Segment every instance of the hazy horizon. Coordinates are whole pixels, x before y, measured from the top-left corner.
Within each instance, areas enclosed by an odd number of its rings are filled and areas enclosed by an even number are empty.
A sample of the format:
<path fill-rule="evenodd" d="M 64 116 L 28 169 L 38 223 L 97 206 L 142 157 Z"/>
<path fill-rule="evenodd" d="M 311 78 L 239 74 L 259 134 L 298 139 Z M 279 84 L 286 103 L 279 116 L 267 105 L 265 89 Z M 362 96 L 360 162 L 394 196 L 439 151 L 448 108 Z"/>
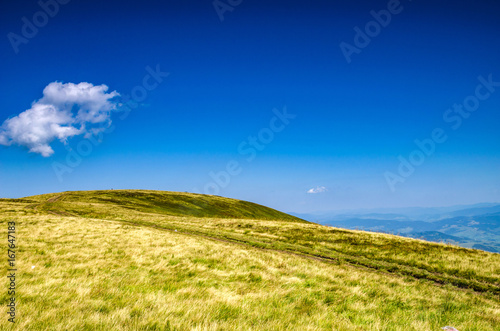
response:
<path fill-rule="evenodd" d="M 342 210 L 466 205 L 500 200 L 500 129 L 500 70 L 499 3 L 487 0 L 440 3 L 429 1 L 309 1 L 235 1 L 220 7 L 209 1 L 61 1 L 8 1 L 0 3 L 1 35 L 1 85 L 4 95 L 0 103 L 0 196 L 10 198 L 70 190 L 145 189 L 205 193 L 251 201 L 283 211 L 301 213 Z"/>

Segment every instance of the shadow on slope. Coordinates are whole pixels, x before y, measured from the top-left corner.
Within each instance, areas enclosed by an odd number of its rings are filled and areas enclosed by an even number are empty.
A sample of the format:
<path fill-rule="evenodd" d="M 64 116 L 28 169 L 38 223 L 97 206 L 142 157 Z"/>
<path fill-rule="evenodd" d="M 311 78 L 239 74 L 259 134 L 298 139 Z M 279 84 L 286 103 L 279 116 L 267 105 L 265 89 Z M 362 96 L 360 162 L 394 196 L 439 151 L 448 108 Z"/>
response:
<path fill-rule="evenodd" d="M 303 220 L 268 207 L 245 201 L 216 196 L 189 193 L 141 190 L 108 190 L 104 191 L 83 191 L 67 192 L 56 194 L 47 194 L 25 198 L 21 200 L 33 200 L 40 203 L 37 208 L 42 211 L 71 214 L 90 217 L 101 217 L 118 213 L 124 209 L 142 212 L 174 216 L 189 217 L 233 218 L 242 219 L 279 220 L 299 222 L 307 222 Z"/>

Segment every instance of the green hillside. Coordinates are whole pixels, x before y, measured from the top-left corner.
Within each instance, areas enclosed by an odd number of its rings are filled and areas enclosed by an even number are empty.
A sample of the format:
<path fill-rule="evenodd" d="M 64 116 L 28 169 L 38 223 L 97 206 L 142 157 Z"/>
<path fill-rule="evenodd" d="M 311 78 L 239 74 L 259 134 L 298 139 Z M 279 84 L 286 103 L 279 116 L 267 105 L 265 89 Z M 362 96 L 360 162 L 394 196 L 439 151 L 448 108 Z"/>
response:
<path fill-rule="evenodd" d="M 4 277 L 4 289 L 0 293 L 1 313 L 0 330 L 21 330 L 438 330 L 448 324 L 460 330 L 500 330 L 500 255 L 384 234 L 344 230 L 314 224 L 257 204 L 215 196 L 157 191 L 115 190 L 56 193 L 17 199 L 0 199 L 1 236 L 6 239 L 8 222 L 16 221 L 17 251 L 17 322 L 13 325 L 7 321 L 8 280 Z M 4 276 L 8 267 L 4 261 Z"/>
<path fill-rule="evenodd" d="M 106 191 L 82 191 L 40 195 L 22 199 L 23 202 L 31 202 L 41 210 L 76 214 L 82 216 L 95 216 L 99 215 L 107 217 L 111 215 L 123 213 L 128 214 L 129 211 L 176 216 L 206 217 L 271 220 L 280 220 L 306 222 L 298 218 L 261 205 L 245 201 L 226 198 L 218 196 L 212 196 L 199 194 L 161 191 L 133 190 L 110 190 Z"/>

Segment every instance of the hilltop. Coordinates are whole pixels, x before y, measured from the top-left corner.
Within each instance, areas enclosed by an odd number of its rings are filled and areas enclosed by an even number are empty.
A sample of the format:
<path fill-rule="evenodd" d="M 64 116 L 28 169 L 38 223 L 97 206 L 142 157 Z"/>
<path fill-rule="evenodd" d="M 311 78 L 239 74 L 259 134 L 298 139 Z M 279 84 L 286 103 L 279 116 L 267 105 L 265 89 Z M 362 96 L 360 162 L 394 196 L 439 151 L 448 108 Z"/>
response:
<path fill-rule="evenodd" d="M 6 238 L 7 222 L 16 221 L 18 241 L 18 323 L 12 327 L 5 318 L 0 322 L 3 329 L 28 330 L 187 330 L 231 330 L 235 329 L 258 330 L 437 330 L 451 324 L 459 330 L 496 330 L 500 322 L 500 255 L 471 249 L 378 233 L 339 229 L 308 222 L 267 207 L 248 202 L 220 197 L 187 193 L 135 190 L 114 190 L 53 193 L 17 199 L 0 199 L 1 231 Z M 4 310 L 9 297 L 3 290 L 0 299 Z"/>
<path fill-rule="evenodd" d="M 218 196 L 189 193 L 143 190 L 104 190 L 102 191 L 80 191 L 38 195 L 17 200 L 24 202 L 32 203 L 39 210 L 51 211 L 56 213 L 71 214 L 82 216 L 109 216 L 131 211 L 173 216 L 190 216 L 195 217 L 253 219 L 294 221 L 299 222 L 307 222 L 301 219 L 258 204 L 240 200 L 226 198 Z"/>

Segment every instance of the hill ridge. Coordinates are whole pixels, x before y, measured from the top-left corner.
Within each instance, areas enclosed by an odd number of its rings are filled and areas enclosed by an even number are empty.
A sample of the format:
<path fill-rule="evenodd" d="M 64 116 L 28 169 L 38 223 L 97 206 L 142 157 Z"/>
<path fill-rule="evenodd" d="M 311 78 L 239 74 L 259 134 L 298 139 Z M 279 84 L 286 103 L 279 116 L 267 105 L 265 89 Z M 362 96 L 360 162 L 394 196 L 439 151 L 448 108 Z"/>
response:
<path fill-rule="evenodd" d="M 137 211 L 159 213 L 172 216 L 187 217 L 209 217 L 271 220 L 276 219 L 300 222 L 308 222 L 299 218 L 271 208 L 251 202 L 213 195 L 206 195 L 194 193 L 150 190 L 92 190 L 88 191 L 70 191 L 37 195 L 18 199 L 22 201 L 29 201 L 34 200 L 38 203 L 37 209 L 68 215 L 82 215 L 76 210 L 66 210 L 65 206 L 68 202 L 77 203 L 101 203 L 112 204 L 117 207 L 133 209 Z"/>
<path fill-rule="evenodd" d="M 0 199 L 0 220 L 3 232 L 14 219 L 19 236 L 19 275 L 24 281 L 18 297 L 25 318 L 21 319 L 18 330 L 58 329 L 171 330 L 202 329 L 306 329 L 312 326 L 315 330 L 418 329 L 433 330 L 452 323 L 460 329 L 495 330 L 500 320 L 498 308 L 500 289 L 500 255 L 448 245 L 431 243 L 392 235 L 340 229 L 303 221 L 266 207 L 242 201 L 220 197 L 160 191 L 115 190 L 111 191 L 83 191 L 54 193 L 17 199 Z M 252 219 L 250 215 L 260 215 L 261 219 Z"/>
<path fill-rule="evenodd" d="M 95 191 L 71 191 L 39 195 L 20 199 L 24 201 L 38 202 L 35 208 L 38 212 L 46 212 L 54 215 L 118 220 L 124 223 L 166 230 L 177 230 L 186 234 L 199 235 L 217 240 L 221 239 L 228 242 L 240 243 L 257 248 L 274 250 L 326 260 L 335 261 L 379 271 L 409 276 L 418 279 L 423 279 L 439 284 L 448 284 L 460 288 L 467 288 L 476 291 L 500 294 L 500 280 L 494 277 L 472 274 L 449 267 L 445 270 L 416 261 L 405 261 L 396 255 L 390 258 L 373 254 L 372 250 L 382 250 L 376 247 L 371 247 L 376 241 L 373 235 L 360 231 L 342 230 L 305 221 L 267 207 L 244 201 L 217 196 L 180 192 L 141 190 L 99 190 Z M 446 250 L 468 255 L 475 250 L 448 245 L 443 245 L 407 238 L 384 234 L 380 234 L 385 239 L 384 249 L 407 251 L 404 245 L 413 246 L 423 254 L 430 248 L 434 250 Z M 235 219 L 239 224 L 235 227 L 246 229 L 243 234 L 228 230 L 227 222 L 211 228 L 200 221 L 215 217 L 221 219 Z M 286 226 L 276 228 L 280 222 L 303 223 L 305 228 L 295 229 L 296 233 L 283 233 Z M 344 239 L 340 249 L 331 243 L 330 233 L 343 234 Z M 256 220 L 275 222 L 272 226 L 266 226 L 256 232 L 252 223 Z M 163 222 L 163 217 L 180 217 L 189 221 Z M 144 215 L 154 215 L 161 218 L 157 221 L 149 218 L 144 219 Z M 351 234 L 362 233 L 366 237 L 362 239 Z M 248 220 L 250 224 L 241 224 L 243 220 Z M 280 234 L 271 236 L 270 230 Z M 358 251 L 357 246 L 363 247 L 363 252 Z M 315 227 L 314 231 L 305 226 Z M 308 232 L 317 232 L 310 236 Z"/>

